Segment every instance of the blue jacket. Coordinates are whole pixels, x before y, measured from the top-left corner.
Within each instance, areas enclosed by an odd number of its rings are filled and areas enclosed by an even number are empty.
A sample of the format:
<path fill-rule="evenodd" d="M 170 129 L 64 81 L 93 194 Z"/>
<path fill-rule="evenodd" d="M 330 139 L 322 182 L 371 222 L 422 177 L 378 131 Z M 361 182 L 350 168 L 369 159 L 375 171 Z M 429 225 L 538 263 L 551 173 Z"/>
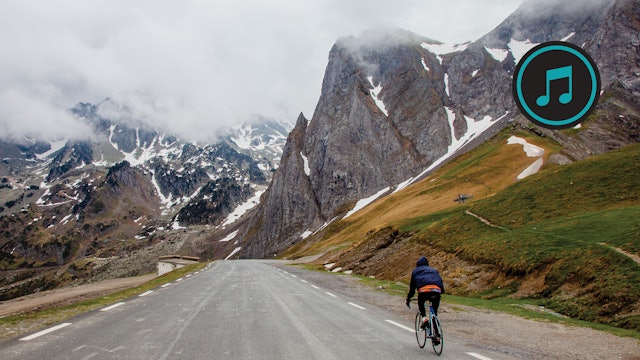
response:
<path fill-rule="evenodd" d="M 409 293 L 407 296 L 408 299 L 413 297 L 415 293 L 415 290 L 427 285 L 436 285 L 440 287 L 443 294 L 445 290 L 442 279 L 438 271 L 428 265 L 428 261 L 425 257 L 421 257 L 417 263 L 417 267 L 413 270 L 410 283 L 410 288 Z"/>

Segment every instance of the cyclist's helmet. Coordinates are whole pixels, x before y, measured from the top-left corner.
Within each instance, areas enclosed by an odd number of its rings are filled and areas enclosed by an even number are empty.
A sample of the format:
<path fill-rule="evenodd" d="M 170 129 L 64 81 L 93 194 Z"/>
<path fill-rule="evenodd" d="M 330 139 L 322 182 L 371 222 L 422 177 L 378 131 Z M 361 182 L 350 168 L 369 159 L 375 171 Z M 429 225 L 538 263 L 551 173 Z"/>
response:
<path fill-rule="evenodd" d="M 417 266 L 429 266 L 429 262 L 427 258 L 423 256 L 417 261 L 416 267 Z"/>

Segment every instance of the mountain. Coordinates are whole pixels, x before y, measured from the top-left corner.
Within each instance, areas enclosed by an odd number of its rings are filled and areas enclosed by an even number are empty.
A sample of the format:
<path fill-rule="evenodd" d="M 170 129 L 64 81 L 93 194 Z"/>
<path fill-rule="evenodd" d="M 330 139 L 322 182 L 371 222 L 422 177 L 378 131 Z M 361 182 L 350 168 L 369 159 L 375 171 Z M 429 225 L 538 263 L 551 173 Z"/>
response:
<path fill-rule="evenodd" d="M 102 107 L 117 108 L 108 99 L 98 104 L 80 103 L 69 111 L 92 126 L 94 134 L 86 140 L 62 140 L 50 142 L 25 139 L 20 143 L 0 142 L 2 157 L 0 168 L 0 268 L 4 272 L 0 279 L 0 298 L 8 298 L 38 289 L 54 287 L 72 280 L 76 283 L 109 276 L 103 270 L 110 268 L 111 276 L 121 276 L 153 271 L 156 256 L 177 252 L 194 255 L 189 246 L 192 237 L 186 228 L 224 228 L 235 221 L 240 213 L 255 205 L 256 199 L 265 189 L 279 163 L 279 157 L 289 129 L 289 125 L 266 120 L 226 129 L 217 142 L 209 144 L 198 144 L 181 140 L 158 129 L 151 129 L 132 118 L 126 123 L 110 118 Z M 128 264 L 122 265 L 122 258 L 128 258 Z"/>
<path fill-rule="evenodd" d="M 301 114 L 287 141 L 280 166 L 243 236 L 245 243 L 239 256 L 262 257 L 278 253 L 341 218 L 359 202 L 396 191 L 420 178 L 450 159 L 475 147 L 513 121 L 542 135 L 553 138 L 565 148 L 551 160 L 557 162 L 570 162 L 638 141 L 639 48 L 638 1 L 580 1 L 570 5 L 558 1 L 527 2 L 492 31 L 476 41 L 457 45 L 449 45 L 400 30 L 368 32 L 357 38 L 351 37 L 340 39 L 331 50 L 320 97 L 312 118 L 308 120 Z M 520 117 L 511 96 L 511 79 L 517 62 L 527 50 L 539 43 L 554 40 L 568 41 L 583 47 L 592 55 L 600 69 L 604 96 L 594 116 L 585 122 L 583 128 L 560 132 L 535 127 Z"/>

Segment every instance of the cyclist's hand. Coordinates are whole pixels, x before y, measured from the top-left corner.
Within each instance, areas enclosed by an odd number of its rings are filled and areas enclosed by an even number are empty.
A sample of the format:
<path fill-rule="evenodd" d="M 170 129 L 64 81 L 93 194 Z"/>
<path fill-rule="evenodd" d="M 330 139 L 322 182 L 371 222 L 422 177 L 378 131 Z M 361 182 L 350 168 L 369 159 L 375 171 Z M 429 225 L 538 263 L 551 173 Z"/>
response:
<path fill-rule="evenodd" d="M 410 309 L 410 303 L 411 299 L 407 298 L 405 301 L 406 306 Z"/>

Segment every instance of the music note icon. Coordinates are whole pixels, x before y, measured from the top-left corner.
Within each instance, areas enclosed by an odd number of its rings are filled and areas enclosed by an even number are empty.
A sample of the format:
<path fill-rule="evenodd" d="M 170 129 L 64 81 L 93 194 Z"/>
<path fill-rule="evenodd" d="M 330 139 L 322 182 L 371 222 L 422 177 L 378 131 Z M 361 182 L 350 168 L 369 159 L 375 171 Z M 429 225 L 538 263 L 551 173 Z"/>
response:
<path fill-rule="evenodd" d="M 572 82 L 573 84 L 572 66 L 563 66 L 565 67 L 554 68 L 546 70 L 546 94 L 541 96 L 537 98 L 536 102 L 538 106 L 543 107 L 547 106 L 550 101 L 550 85 L 551 81 L 556 80 L 567 78 L 569 81 L 568 91 L 560 95 L 558 99 L 560 103 L 564 104 L 568 104 L 572 100 L 573 94 L 573 89 Z"/>

